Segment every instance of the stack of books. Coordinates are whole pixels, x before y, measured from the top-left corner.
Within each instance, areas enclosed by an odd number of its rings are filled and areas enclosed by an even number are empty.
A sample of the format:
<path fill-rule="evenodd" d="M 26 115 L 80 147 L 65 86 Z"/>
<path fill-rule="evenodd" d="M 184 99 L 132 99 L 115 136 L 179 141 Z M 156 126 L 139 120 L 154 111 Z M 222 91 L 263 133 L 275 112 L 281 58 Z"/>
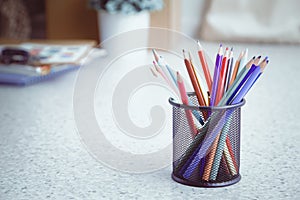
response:
<path fill-rule="evenodd" d="M 52 78 L 72 70 L 78 69 L 81 63 L 91 49 L 96 44 L 90 40 L 89 42 L 75 43 L 66 43 L 61 42 L 51 43 L 23 43 L 16 45 L 0 45 L 0 83 L 3 84 L 25 85 L 35 83 Z"/>

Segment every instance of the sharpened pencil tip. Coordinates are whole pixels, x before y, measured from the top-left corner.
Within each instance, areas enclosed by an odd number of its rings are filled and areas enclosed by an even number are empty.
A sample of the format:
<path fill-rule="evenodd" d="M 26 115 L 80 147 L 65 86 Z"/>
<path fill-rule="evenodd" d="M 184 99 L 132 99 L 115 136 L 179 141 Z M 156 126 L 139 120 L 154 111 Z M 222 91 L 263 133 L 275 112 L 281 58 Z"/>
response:
<path fill-rule="evenodd" d="M 253 56 L 252 60 L 256 59 L 255 58 L 255 56 Z"/>
<path fill-rule="evenodd" d="M 231 51 L 233 51 L 233 47 L 231 47 Z"/>
<path fill-rule="evenodd" d="M 223 55 L 223 50 L 222 45 L 221 43 L 218 51 L 218 53 L 219 55 Z"/>
<path fill-rule="evenodd" d="M 178 71 L 176 72 L 177 76 L 177 81 L 178 83 L 182 83 L 183 81 L 179 72 Z"/>
<path fill-rule="evenodd" d="M 152 49 L 153 54 L 156 61 L 158 62 L 159 57 L 158 54 L 155 49 Z"/>
<path fill-rule="evenodd" d="M 184 49 L 182 50 L 184 59 L 186 59 L 185 50 Z"/>
<path fill-rule="evenodd" d="M 218 46 L 221 47 L 222 47 L 222 43 Z"/>
<path fill-rule="evenodd" d="M 268 65 L 269 61 L 269 60 L 267 60 L 266 62 Z"/>
<path fill-rule="evenodd" d="M 266 60 L 268 59 L 268 56 L 267 56 L 263 59 Z"/>
<path fill-rule="evenodd" d="M 199 52 L 200 51 L 203 49 L 201 45 L 199 40 L 197 40 L 198 48 Z"/>
<path fill-rule="evenodd" d="M 228 51 L 228 47 L 227 46 L 225 50 Z"/>
<path fill-rule="evenodd" d="M 261 55 L 256 58 L 260 59 L 261 57 Z"/>

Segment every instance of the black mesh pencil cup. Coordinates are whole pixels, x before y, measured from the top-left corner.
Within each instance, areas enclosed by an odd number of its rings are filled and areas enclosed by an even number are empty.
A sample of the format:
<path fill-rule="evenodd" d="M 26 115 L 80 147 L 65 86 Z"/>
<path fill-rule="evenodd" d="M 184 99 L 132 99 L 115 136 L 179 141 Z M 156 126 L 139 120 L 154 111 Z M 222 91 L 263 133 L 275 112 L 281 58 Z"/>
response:
<path fill-rule="evenodd" d="M 187 185 L 202 187 L 216 187 L 227 186 L 238 182 L 241 178 L 239 173 L 240 159 L 240 126 L 241 106 L 245 105 L 245 100 L 237 104 L 218 107 L 200 107 L 194 94 L 189 94 L 190 105 L 185 105 L 177 103 L 174 99 L 170 98 L 169 101 L 173 108 L 173 169 L 172 178 L 178 182 Z"/>

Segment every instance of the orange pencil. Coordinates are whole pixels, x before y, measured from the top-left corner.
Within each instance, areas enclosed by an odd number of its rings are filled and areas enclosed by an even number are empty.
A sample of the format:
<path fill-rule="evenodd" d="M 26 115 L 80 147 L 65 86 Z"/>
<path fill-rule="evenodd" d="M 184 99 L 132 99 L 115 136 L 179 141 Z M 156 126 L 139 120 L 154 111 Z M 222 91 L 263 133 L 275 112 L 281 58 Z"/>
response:
<path fill-rule="evenodd" d="M 201 89 L 198 82 L 197 81 L 196 74 L 195 74 L 192 66 L 189 61 L 186 57 L 185 55 L 185 51 L 183 49 L 183 53 L 185 65 L 187 69 L 189 75 L 194 89 L 196 94 L 196 96 L 200 106 L 206 106 L 206 104 L 204 98 L 201 93 L 202 93 Z"/>
<path fill-rule="evenodd" d="M 205 164 L 204 172 L 202 178 L 202 179 L 207 181 L 209 180 L 212 167 L 217 147 L 220 136 L 220 134 L 218 134 L 212 146 L 212 148 L 208 155 L 208 160 Z"/>
<path fill-rule="evenodd" d="M 231 86 L 237 75 L 241 59 L 243 56 L 244 52 L 242 51 L 239 56 L 235 64 L 234 70 L 230 81 L 229 86 Z"/>
<path fill-rule="evenodd" d="M 208 65 L 205 58 L 202 46 L 201 45 L 199 40 L 197 41 L 198 45 L 198 54 L 202 67 L 205 77 L 208 88 L 208 89 L 211 93 L 212 81 L 211 75 L 209 70 Z"/>
<path fill-rule="evenodd" d="M 196 80 L 200 88 L 200 90 L 201 94 L 204 99 L 206 107 L 207 105 L 208 107 L 208 105 L 205 100 L 202 88 L 196 72 L 195 70 L 195 66 L 193 65 L 191 53 L 189 52 L 188 51 L 189 56 L 189 60 L 193 70 L 196 77 Z"/>

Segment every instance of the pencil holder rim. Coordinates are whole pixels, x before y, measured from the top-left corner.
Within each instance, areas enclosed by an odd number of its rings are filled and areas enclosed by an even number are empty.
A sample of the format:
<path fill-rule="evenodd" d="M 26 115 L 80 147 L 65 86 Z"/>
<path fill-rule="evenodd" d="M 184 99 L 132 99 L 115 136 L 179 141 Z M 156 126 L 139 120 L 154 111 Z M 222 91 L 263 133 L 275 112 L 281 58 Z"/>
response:
<path fill-rule="evenodd" d="M 195 106 L 187 105 L 175 102 L 175 99 L 171 97 L 169 99 L 169 103 L 174 106 L 180 108 L 188 109 L 193 110 L 220 110 L 236 108 L 241 107 L 244 105 L 245 105 L 246 101 L 245 99 L 242 99 L 242 101 L 236 104 L 231 105 L 219 106 Z M 194 93 L 188 93 L 188 96 L 193 96 L 196 94 Z"/>

